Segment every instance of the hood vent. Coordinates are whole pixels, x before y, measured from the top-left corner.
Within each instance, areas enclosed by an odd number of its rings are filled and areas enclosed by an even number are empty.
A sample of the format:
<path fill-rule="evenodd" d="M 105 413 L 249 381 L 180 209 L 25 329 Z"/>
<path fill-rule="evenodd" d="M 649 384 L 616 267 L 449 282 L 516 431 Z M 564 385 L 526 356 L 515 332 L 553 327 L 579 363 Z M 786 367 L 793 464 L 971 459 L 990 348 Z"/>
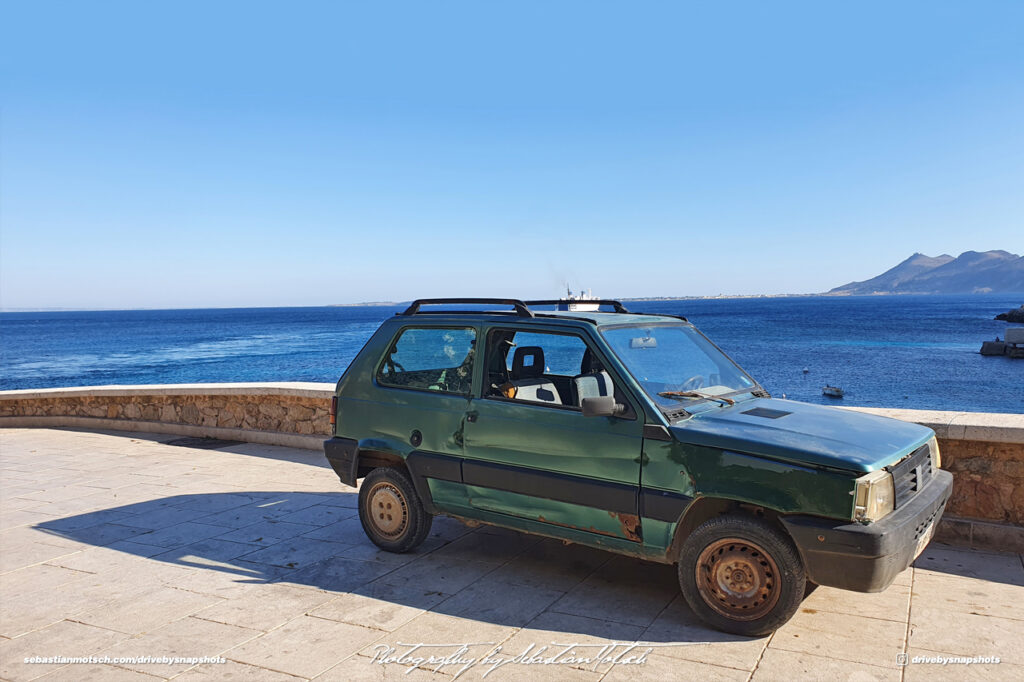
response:
<path fill-rule="evenodd" d="M 759 407 L 742 412 L 742 414 L 769 419 L 777 419 L 793 413 L 790 412 Z"/>

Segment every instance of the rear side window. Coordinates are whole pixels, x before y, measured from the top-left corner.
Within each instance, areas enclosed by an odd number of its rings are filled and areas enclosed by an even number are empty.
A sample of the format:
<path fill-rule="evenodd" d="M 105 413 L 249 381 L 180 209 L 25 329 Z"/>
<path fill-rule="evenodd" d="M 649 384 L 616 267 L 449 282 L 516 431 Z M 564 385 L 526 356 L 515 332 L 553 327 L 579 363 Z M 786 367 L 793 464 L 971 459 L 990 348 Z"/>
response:
<path fill-rule="evenodd" d="M 475 351 L 476 331 L 470 328 L 432 328 L 408 328 L 402 331 L 390 347 L 377 372 L 377 380 L 381 385 L 458 394 L 469 394 L 471 390 L 472 370 Z"/>

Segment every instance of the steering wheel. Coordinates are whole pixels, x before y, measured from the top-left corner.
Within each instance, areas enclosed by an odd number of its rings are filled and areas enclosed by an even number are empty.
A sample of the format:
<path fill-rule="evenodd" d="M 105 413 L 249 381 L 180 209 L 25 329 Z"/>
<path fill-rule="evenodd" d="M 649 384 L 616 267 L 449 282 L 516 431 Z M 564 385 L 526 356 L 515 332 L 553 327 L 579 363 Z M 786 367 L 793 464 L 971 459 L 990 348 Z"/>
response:
<path fill-rule="evenodd" d="M 704 386 L 704 377 L 701 375 L 694 375 L 682 383 L 679 390 L 682 391 L 689 391 L 698 389 Z"/>

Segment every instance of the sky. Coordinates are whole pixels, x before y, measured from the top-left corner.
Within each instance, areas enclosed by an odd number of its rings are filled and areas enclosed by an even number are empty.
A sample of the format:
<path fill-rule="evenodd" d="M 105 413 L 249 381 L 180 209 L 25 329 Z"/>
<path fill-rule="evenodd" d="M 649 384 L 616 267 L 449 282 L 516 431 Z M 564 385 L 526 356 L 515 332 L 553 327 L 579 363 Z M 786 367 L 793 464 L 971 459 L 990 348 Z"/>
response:
<path fill-rule="evenodd" d="M 152 308 L 316 305 L 440 296 L 554 297 L 568 285 L 615 297 L 812 293 L 876 275 L 918 251 L 933 255 L 1000 249 L 1024 254 L 1024 3 L 1012 1 L 807 3 L 401 2 L 0 2 L 0 308 Z"/>

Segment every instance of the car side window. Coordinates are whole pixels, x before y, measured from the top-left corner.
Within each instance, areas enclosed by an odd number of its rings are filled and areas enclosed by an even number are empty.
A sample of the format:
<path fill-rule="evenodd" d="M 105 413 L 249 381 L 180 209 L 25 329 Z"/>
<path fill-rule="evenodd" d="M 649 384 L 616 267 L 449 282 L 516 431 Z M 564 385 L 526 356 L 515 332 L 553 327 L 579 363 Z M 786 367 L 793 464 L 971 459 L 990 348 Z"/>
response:
<path fill-rule="evenodd" d="M 579 409 L 578 378 L 588 372 L 588 345 L 579 335 L 497 329 L 488 334 L 487 364 L 484 397 L 519 401 L 573 409 Z"/>
<path fill-rule="evenodd" d="M 516 332 L 513 341 L 515 345 L 506 357 L 506 367 L 511 373 L 515 356 L 514 349 L 520 347 L 539 347 L 543 349 L 544 353 L 543 357 L 545 362 L 544 373 L 549 375 L 574 376 L 580 373 L 581 364 L 587 347 L 584 341 L 579 337 L 572 335 L 525 332 Z"/>
<path fill-rule="evenodd" d="M 390 346 L 379 367 L 376 378 L 381 385 L 420 390 L 427 390 L 464 395 L 471 392 L 472 372 L 476 339 L 476 331 L 470 328 L 405 328 Z"/>

